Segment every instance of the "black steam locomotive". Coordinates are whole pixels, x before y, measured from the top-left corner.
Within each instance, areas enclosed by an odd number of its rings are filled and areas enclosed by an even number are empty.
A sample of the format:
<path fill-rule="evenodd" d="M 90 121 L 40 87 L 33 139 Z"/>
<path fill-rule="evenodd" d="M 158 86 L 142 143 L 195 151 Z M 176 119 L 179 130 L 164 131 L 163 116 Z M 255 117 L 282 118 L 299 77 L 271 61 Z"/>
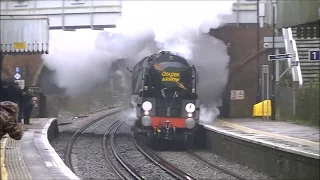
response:
<path fill-rule="evenodd" d="M 192 143 L 199 121 L 200 103 L 197 92 L 198 72 L 194 66 L 190 66 L 186 59 L 166 51 L 162 51 L 158 53 L 144 58 L 135 66 L 132 72 L 132 96 L 131 103 L 136 109 L 136 114 L 138 118 L 133 127 L 134 132 L 145 135 L 149 142 L 158 140 L 156 139 L 182 140 L 186 143 Z"/>

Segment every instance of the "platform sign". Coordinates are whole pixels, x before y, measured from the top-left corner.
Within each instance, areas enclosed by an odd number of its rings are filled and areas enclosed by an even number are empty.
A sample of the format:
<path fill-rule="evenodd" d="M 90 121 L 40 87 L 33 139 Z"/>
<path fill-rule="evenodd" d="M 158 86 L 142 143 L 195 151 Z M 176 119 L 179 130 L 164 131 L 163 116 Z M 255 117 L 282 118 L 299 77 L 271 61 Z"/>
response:
<path fill-rule="evenodd" d="M 309 50 L 309 60 L 312 61 L 320 61 L 320 50 Z"/>
<path fill-rule="evenodd" d="M 16 73 L 20 73 L 20 68 L 18 67 L 16 67 L 15 70 Z"/>
<path fill-rule="evenodd" d="M 21 88 L 19 89 L 24 89 L 25 85 L 25 81 L 23 80 L 15 80 L 14 82 Z"/>
<path fill-rule="evenodd" d="M 274 40 L 275 43 L 283 43 L 284 41 L 284 37 L 282 36 L 275 36 L 274 39 L 272 38 L 274 37 L 264 37 L 264 42 L 270 43 L 274 42 L 272 41 Z"/>
<path fill-rule="evenodd" d="M 14 76 L 15 79 L 18 80 L 22 77 L 21 76 L 19 73 L 16 73 Z"/>
<path fill-rule="evenodd" d="M 278 54 L 274 55 L 269 55 L 268 58 L 269 61 L 280 60 L 286 60 L 290 58 L 293 58 L 293 55 L 291 54 Z"/>
<path fill-rule="evenodd" d="M 294 67 L 299 65 L 299 61 L 291 61 L 291 67 Z"/>
<path fill-rule="evenodd" d="M 31 89 L 33 93 L 41 93 L 42 92 L 40 87 L 36 86 L 30 86 L 30 91 Z"/>
<path fill-rule="evenodd" d="M 265 49 L 278 48 L 285 48 L 284 39 L 284 37 L 280 36 L 275 36 L 274 38 L 272 37 L 264 37 L 264 47 Z M 274 39 L 274 43 L 273 41 Z"/>
<path fill-rule="evenodd" d="M 244 90 L 231 90 L 231 100 L 243 100 L 244 98 Z"/>

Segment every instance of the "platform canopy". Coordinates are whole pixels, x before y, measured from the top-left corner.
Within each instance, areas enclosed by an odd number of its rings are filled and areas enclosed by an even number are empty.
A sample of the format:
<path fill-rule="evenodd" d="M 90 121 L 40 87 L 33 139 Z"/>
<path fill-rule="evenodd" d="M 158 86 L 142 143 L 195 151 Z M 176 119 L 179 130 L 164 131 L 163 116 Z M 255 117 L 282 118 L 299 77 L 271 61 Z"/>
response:
<path fill-rule="evenodd" d="M 320 10 L 319 8 L 320 4 L 320 0 L 277 0 L 277 25 L 276 23 L 277 28 L 290 27 L 302 24 L 304 24 L 312 22 L 319 20 L 320 16 Z"/>

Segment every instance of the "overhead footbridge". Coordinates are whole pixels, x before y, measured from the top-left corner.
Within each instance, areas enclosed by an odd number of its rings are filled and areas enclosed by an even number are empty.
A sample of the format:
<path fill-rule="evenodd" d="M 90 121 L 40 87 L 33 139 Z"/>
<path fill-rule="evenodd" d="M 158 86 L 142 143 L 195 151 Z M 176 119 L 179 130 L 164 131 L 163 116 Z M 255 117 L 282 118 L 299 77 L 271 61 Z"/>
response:
<path fill-rule="evenodd" d="M 50 29 L 73 30 L 83 28 L 99 29 L 115 27 L 115 24 L 121 15 L 122 7 L 122 1 L 120 0 L 109 1 L 95 0 L 63 0 L 41 1 L 32 0 L 28 1 L 12 1 L 6 0 L 8 1 L 1 1 L 1 16 L 7 15 L 14 16 L 47 16 L 50 21 Z M 257 23 L 256 13 L 257 15 L 257 3 L 254 1 L 236 0 L 233 7 L 234 14 L 226 18 L 228 24 L 238 24 Z M 268 6 L 266 0 L 261 0 L 259 5 L 261 22 L 266 22 L 265 15 L 268 8 L 265 8 Z"/>

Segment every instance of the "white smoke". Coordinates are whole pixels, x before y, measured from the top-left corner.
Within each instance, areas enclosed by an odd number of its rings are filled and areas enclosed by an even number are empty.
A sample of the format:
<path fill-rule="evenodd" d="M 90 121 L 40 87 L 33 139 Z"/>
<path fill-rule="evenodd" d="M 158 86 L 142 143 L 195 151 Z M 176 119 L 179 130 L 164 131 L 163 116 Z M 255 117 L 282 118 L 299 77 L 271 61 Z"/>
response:
<path fill-rule="evenodd" d="M 199 72 L 199 77 L 198 92 L 201 102 L 206 105 L 201 107 L 200 120 L 203 123 L 210 123 L 209 119 L 213 120 L 220 114 L 219 110 L 217 106 L 223 91 L 228 80 L 228 70 L 229 56 L 227 52 L 227 47 L 222 41 L 207 34 L 202 34 L 197 42 L 198 46 L 194 50 L 194 57 L 191 62 L 195 65 Z"/>
<path fill-rule="evenodd" d="M 150 44 L 152 40 L 148 34 L 138 34 L 135 36 L 133 36 L 116 32 L 112 33 L 107 31 L 112 31 L 112 29 L 108 29 L 110 30 L 100 33 L 96 39 L 95 46 L 98 50 L 106 50 L 119 59 L 123 58 L 124 59 L 130 58 L 130 59 L 138 54 L 149 44 Z"/>
<path fill-rule="evenodd" d="M 193 57 L 194 41 L 198 38 L 200 34 L 209 32 L 210 28 L 217 28 L 224 24 L 224 17 L 232 14 L 232 6 L 235 1 L 216 1 L 122 1 L 122 15 L 121 19 L 117 24 L 117 28 L 111 31 L 102 33 L 99 36 L 99 40 L 104 39 L 104 43 L 95 43 L 99 49 L 103 49 L 117 55 L 117 57 L 126 58 L 134 56 L 143 49 L 152 40 L 156 42 L 160 50 L 168 50 L 189 59 Z"/>
<path fill-rule="evenodd" d="M 125 88 L 127 87 L 127 81 L 125 75 L 125 73 L 124 72 L 120 70 L 116 70 L 116 74 L 120 76 L 120 85 Z"/>
<path fill-rule="evenodd" d="M 203 104 L 199 107 L 201 108 L 200 115 L 200 122 L 203 124 L 208 124 L 210 125 L 217 117 L 220 113 L 220 111 L 218 110 L 216 105 L 203 105 Z"/>
<path fill-rule="evenodd" d="M 131 109 L 122 112 L 121 114 L 125 117 L 124 119 L 126 124 L 131 125 L 133 125 L 135 121 L 137 118 L 136 113 L 136 109 L 134 108 L 129 108 Z"/>
<path fill-rule="evenodd" d="M 156 52 L 160 50 L 167 50 L 184 57 L 196 65 L 200 73 L 199 94 L 203 104 L 201 110 L 201 118 L 202 123 L 209 123 L 219 115 L 219 111 L 217 105 L 228 79 L 228 66 L 229 58 L 226 45 L 221 41 L 208 35 L 209 30 L 217 28 L 224 24 L 224 17 L 232 14 L 232 8 L 235 1 L 226 1 L 130 1 L 123 1 L 122 19 L 117 23 L 117 28 L 112 31 L 101 33 L 96 44 L 98 49 L 106 50 L 120 58 L 131 58 L 138 55 L 141 50 L 148 53 L 140 53 L 144 56 L 138 58 L 139 60 L 145 56 Z M 149 45 L 153 45 L 151 49 Z"/>
<path fill-rule="evenodd" d="M 75 32 L 68 32 L 57 30 L 53 31 L 50 31 L 50 53 L 42 56 L 45 64 L 50 70 L 55 71 L 54 81 L 61 88 L 66 89 L 66 93 L 70 96 L 79 96 L 89 91 L 98 84 L 103 82 L 106 78 L 108 69 L 112 62 L 116 60 L 114 56 L 107 52 L 99 51 L 95 50 L 95 40 L 99 32 L 95 32 L 91 30 L 78 30 Z"/>
<path fill-rule="evenodd" d="M 59 53 L 54 53 L 44 56 L 44 60 L 49 68 L 57 72 L 57 82 L 60 87 L 67 88 L 69 92 L 78 92 L 82 88 L 89 88 L 104 79 L 110 63 L 120 58 L 132 60 L 132 65 L 144 57 L 162 50 L 167 50 L 184 57 L 196 65 L 200 73 L 200 77 L 199 92 L 201 100 L 209 100 L 203 102 L 211 108 L 202 110 L 202 114 L 207 110 L 216 116 L 215 106 L 217 99 L 221 94 L 227 81 L 228 73 L 227 67 L 229 59 L 224 43 L 206 34 L 211 28 L 215 29 L 223 25 L 225 17 L 232 14 L 232 7 L 235 0 L 215 0 L 213 1 L 122 1 L 122 17 L 117 24 L 117 28 L 100 32 L 95 39 L 86 35 L 79 35 L 77 41 L 72 41 L 72 44 L 67 45 L 68 34 L 64 37 L 59 36 L 60 42 Z M 70 47 L 74 47 L 75 51 L 70 51 Z"/>

